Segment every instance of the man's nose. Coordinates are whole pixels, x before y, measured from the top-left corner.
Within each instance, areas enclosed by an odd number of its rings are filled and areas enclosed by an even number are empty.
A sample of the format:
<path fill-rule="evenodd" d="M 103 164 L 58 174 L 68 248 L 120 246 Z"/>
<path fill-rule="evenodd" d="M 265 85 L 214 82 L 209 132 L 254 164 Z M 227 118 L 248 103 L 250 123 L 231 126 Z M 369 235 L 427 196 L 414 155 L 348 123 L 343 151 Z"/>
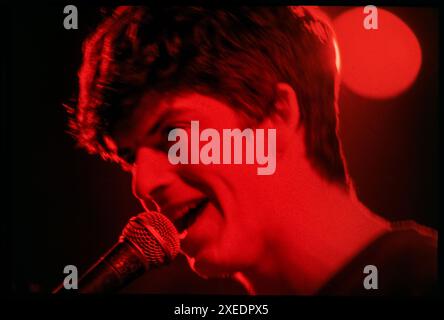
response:
<path fill-rule="evenodd" d="M 132 182 L 133 192 L 136 197 L 141 200 L 145 200 L 153 198 L 157 201 L 161 201 L 163 200 L 158 198 L 161 197 L 162 190 L 172 183 L 174 178 L 174 173 L 172 170 L 172 164 L 169 163 L 167 155 L 163 152 L 147 147 L 142 147 L 137 150 L 135 165 L 132 172 Z"/>

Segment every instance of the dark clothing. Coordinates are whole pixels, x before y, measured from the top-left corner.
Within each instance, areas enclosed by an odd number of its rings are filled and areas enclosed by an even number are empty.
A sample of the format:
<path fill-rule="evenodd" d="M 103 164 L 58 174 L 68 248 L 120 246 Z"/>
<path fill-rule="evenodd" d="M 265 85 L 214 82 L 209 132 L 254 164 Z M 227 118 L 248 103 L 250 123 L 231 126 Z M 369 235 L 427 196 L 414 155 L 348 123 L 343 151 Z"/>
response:
<path fill-rule="evenodd" d="M 432 230 L 411 222 L 393 223 L 392 230 L 380 236 L 355 257 L 330 280 L 317 294 L 321 295 L 382 296 L 412 296 L 437 295 L 437 234 Z M 365 289 L 363 283 L 368 274 L 363 272 L 366 265 L 373 265 L 377 267 L 378 289 Z"/>

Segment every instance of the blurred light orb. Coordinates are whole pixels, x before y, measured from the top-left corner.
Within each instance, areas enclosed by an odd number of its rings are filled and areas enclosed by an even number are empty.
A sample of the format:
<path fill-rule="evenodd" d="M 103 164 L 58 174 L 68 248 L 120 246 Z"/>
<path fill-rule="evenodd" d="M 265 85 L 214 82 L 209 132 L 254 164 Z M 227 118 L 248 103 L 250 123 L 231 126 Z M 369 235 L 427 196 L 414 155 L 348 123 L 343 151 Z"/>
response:
<path fill-rule="evenodd" d="M 363 21 L 371 13 L 364 13 L 364 7 L 358 7 L 346 11 L 337 17 L 333 22 L 337 37 L 341 59 L 341 73 L 343 83 L 351 90 L 359 95 L 371 98 L 380 99 L 395 97 L 409 88 L 417 77 L 421 66 L 422 56 L 421 49 L 418 40 L 412 30 L 399 18 L 387 10 L 378 7 L 378 29 L 365 29 Z"/>

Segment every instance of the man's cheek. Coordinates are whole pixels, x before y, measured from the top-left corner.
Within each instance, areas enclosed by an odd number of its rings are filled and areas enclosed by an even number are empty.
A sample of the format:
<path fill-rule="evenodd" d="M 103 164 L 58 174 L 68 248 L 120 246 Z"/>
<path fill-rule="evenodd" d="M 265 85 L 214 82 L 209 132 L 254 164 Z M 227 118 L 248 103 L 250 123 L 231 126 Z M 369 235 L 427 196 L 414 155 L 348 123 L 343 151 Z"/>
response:
<path fill-rule="evenodd" d="M 245 165 L 255 167 L 257 175 L 273 175 L 276 169 L 276 129 L 268 128 L 266 129 L 262 128 L 258 129 L 246 128 L 242 130 L 238 128 L 217 130 L 213 128 L 206 128 L 201 131 L 199 121 L 192 120 L 190 124 L 190 130 L 179 128 L 172 129 L 168 135 L 168 142 L 172 143 L 169 148 L 168 153 L 168 159 L 171 164 L 176 165 L 220 165 L 240 167 L 239 172 L 244 172 Z"/>

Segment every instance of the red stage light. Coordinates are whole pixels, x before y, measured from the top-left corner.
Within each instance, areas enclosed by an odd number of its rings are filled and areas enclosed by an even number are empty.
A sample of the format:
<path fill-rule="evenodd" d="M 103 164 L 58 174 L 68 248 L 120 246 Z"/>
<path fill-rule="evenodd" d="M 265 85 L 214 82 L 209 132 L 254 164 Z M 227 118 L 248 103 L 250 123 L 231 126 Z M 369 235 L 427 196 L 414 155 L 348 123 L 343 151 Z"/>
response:
<path fill-rule="evenodd" d="M 345 85 L 357 94 L 373 98 L 388 98 L 398 95 L 411 86 L 418 74 L 421 64 L 421 48 L 415 35 L 409 27 L 399 18 L 392 13 L 384 9 L 378 8 L 378 29 L 365 30 L 363 22 L 368 14 L 363 12 L 363 6 L 346 11 L 333 21 L 337 36 L 341 57 L 342 79 Z"/>

